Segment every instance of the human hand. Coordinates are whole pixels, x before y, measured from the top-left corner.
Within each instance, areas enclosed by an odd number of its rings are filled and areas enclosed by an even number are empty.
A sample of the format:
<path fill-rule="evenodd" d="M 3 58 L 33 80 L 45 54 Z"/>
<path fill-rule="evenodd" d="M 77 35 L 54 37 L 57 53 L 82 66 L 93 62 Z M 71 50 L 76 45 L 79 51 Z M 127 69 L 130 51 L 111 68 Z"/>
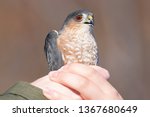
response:
<path fill-rule="evenodd" d="M 92 100 L 96 100 L 105 99 L 103 100 L 110 99 L 123 99 L 119 93 L 118 94 L 117 90 L 106 80 L 110 77 L 108 71 L 103 68 L 96 66 L 91 66 L 76 63 L 70 64 L 64 66 L 59 70 L 50 72 L 48 76 L 50 79 L 50 80 L 59 84 L 65 89 L 63 91 L 62 89 L 58 90 L 56 89 L 48 91 L 48 90 L 43 91 L 44 95 L 49 99 L 60 99 L 58 100 L 67 99 L 75 99 Z"/>
<path fill-rule="evenodd" d="M 78 99 L 78 100 L 82 99 L 81 97 L 70 89 L 60 84 L 50 80 L 48 75 L 47 75 L 43 77 L 38 79 L 30 84 L 32 85 L 41 89 L 42 89 L 43 93 L 46 94 L 47 94 L 46 92 L 48 92 L 49 95 L 53 96 L 53 98 L 50 98 L 53 99 L 54 97 L 55 101 L 56 99 L 60 99 L 60 97 L 59 98 L 57 93 L 58 91 L 63 93 L 59 93 L 59 95 L 61 95 L 61 99 L 69 99 L 67 100 L 72 99 Z M 47 97 L 45 94 L 46 97 L 50 99 L 48 95 Z"/>

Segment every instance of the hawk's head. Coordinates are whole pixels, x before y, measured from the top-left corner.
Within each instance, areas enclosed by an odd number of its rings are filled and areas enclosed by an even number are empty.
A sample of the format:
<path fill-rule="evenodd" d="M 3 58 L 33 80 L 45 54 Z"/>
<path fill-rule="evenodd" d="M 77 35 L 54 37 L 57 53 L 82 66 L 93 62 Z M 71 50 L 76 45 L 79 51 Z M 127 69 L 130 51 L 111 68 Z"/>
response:
<path fill-rule="evenodd" d="M 78 10 L 68 15 L 64 23 L 64 26 L 72 24 L 75 25 L 83 25 L 81 24 L 86 25 L 90 25 L 88 26 L 93 27 L 94 23 L 94 20 L 93 13 L 87 10 Z"/>

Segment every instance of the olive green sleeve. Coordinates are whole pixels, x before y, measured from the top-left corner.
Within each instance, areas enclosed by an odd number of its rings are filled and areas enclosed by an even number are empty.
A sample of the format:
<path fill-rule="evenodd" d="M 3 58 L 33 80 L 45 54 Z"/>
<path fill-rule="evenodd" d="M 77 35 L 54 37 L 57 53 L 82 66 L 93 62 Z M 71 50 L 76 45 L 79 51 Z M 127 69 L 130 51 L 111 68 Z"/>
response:
<path fill-rule="evenodd" d="M 46 100 L 46 96 L 45 98 L 44 96 L 41 89 L 38 88 L 34 86 L 29 83 L 25 82 L 19 82 L 17 83 L 10 88 L 4 93 L 1 95 L 0 96 L 0 100 Z"/>

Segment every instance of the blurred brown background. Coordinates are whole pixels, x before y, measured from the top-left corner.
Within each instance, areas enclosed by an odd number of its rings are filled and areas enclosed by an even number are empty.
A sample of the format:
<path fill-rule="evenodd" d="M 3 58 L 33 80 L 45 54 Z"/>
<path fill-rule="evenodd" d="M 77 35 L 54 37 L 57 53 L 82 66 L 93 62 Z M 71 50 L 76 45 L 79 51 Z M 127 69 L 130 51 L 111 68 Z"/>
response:
<path fill-rule="evenodd" d="M 85 1 L 77 0 L 0 0 L 0 92 L 4 91 L 16 82 L 21 80 L 30 82 L 48 73 L 47 67 L 47 63 L 45 57 L 43 49 L 45 37 L 50 30 L 54 29 L 59 30 L 64 20 L 69 13 L 77 9 L 84 8 L 91 10 L 95 15 L 95 34 L 100 50 L 101 66 L 109 70 L 111 75 L 110 83 L 120 92 L 125 99 L 150 99 L 150 79 L 149 75 L 150 69 L 150 52 L 149 54 L 150 46 L 150 1 L 146 0 L 83 0 Z"/>

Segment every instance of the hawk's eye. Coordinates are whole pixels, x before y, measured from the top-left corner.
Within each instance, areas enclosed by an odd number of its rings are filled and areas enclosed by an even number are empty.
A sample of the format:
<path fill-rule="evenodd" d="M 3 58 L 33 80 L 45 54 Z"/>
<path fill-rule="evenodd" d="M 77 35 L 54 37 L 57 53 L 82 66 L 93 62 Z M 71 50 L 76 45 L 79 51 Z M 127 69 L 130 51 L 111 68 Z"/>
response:
<path fill-rule="evenodd" d="M 83 16 L 81 15 L 77 15 L 76 18 L 77 21 L 81 21 L 83 18 Z"/>

